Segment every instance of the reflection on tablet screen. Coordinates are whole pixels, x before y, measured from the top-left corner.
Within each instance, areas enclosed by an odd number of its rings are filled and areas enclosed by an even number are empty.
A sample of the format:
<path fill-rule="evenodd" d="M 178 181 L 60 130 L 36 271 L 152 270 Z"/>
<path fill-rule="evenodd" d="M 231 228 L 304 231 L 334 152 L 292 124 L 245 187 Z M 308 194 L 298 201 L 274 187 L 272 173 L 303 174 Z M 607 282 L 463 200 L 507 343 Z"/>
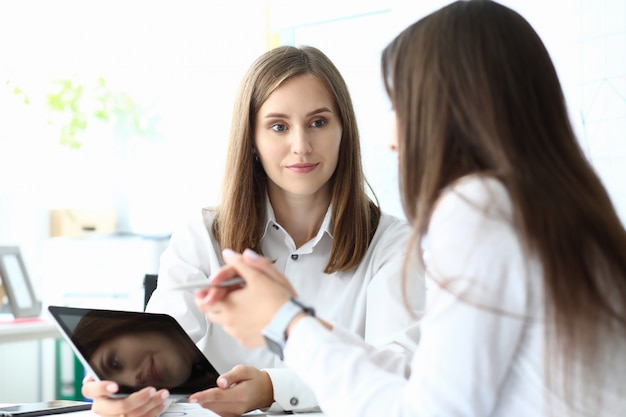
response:
<path fill-rule="evenodd" d="M 125 387 L 124 391 L 133 391 L 148 386 L 168 389 L 173 393 L 182 393 L 189 394 L 216 386 L 217 372 L 174 319 L 167 315 L 135 312 L 62 308 L 66 311 L 55 315 L 65 329 L 71 331 L 70 337 L 76 348 L 101 380 L 112 380 Z M 72 320 L 76 323 L 72 327 Z"/>

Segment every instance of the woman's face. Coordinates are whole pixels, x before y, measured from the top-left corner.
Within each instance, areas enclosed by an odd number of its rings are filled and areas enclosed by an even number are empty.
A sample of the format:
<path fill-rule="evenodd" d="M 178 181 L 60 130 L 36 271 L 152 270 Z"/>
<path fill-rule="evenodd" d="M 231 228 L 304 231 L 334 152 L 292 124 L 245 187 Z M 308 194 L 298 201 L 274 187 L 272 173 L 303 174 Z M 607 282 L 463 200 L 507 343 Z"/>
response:
<path fill-rule="evenodd" d="M 286 81 L 271 94 L 258 110 L 255 121 L 255 144 L 260 161 L 269 178 L 268 187 L 273 196 L 322 196 L 329 198 L 329 180 L 336 169 L 342 134 L 341 121 L 335 107 L 333 98 L 321 81 L 312 75 L 302 75 Z"/>
<path fill-rule="evenodd" d="M 92 356 L 90 362 L 95 372 L 103 378 L 134 387 L 152 386 L 162 388 L 170 388 L 178 386 L 187 381 L 191 374 L 192 364 L 191 358 L 179 351 L 171 339 L 156 332 L 151 331 L 132 334 L 124 334 L 107 341 L 98 347 Z"/>

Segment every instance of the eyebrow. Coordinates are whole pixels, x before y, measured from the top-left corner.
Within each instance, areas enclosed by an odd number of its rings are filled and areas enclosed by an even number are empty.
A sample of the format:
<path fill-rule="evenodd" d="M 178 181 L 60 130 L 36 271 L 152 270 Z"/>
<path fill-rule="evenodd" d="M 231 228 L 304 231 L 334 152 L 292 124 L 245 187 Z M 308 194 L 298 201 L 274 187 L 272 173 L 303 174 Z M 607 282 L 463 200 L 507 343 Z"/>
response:
<path fill-rule="evenodd" d="M 333 113 L 331 109 L 327 107 L 321 107 L 310 112 L 305 115 L 307 117 L 326 112 Z M 285 114 L 281 113 L 270 113 L 264 116 L 266 118 L 288 118 L 289 116 Z"/>

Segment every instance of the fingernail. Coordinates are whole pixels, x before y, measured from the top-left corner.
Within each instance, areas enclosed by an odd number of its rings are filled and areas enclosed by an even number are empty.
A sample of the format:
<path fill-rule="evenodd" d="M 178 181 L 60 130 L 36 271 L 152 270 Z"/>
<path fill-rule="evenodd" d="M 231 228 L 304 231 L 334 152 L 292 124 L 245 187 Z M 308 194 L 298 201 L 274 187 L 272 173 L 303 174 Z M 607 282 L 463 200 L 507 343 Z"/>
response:
<path fill-rule="evenodd" d="M 198 403 L 198 400 L 194 398 L 190 398 L 189 397 L 188 402 L 192 404 Z"/>
<path fill-rule="evenodd" d="M 118 390 L 117 384 L 111 383 L 106 386 L 106 390 L 111 393 L 116 393 Z"/>
<path fill-rule="evenodd" d="M 151 388 L 149 391 L 149 396 L 152 397 L 156 394 L 156 390 L 155 388 Z"/>
<path fill-rule="evenodd" d="M 220 377 L 217 379 L 217 383 L 220 387 L 224 388 L 227 388 L 229 385 L 227 379 L 224 377 Z"/>
<path fill-rule="evenodd" d="M 230 249 L 227 248 L 222 251 L 222 255 L 225 261 L 226 260 L 231 258 L 237 253 L 231 249 Z"/>
<path fill-rule="evenodd" d="M 243 253 L 246 257 L 252 260 L 259 258 L 259 256 L 256 252 L 251 249 L 245 249 Z"/>
<path fill-rule="evenodd" d="M 170 395 L 169 391 L 165 390 L 161 393 L 161 398 L 164 400 L 168 398 Z"/>

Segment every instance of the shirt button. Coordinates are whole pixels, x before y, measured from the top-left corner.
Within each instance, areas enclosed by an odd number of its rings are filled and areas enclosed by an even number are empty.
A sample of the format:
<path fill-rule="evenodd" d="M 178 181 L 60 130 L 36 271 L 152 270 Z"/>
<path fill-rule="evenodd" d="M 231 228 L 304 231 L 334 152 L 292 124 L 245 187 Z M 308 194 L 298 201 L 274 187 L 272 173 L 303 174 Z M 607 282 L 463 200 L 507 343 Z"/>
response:
<path fill-rule="evenodd" d="M 298 260 L 299 255 L 297 254 L 292 254 L 291 257 L 291 259 L 295 261 Z"/>
<path fill-rule="evenodd" d="M 290 400 L 290 404 L 293 406 L 294 406 L 298 405 L 299 401 L 296 397 L 292 397 Z"/>
<path fill-rule="evenodd" d="M 279 230 L 279 226 L 275 224 L 272 225 L 272 226 L 275 230 Z"/>

